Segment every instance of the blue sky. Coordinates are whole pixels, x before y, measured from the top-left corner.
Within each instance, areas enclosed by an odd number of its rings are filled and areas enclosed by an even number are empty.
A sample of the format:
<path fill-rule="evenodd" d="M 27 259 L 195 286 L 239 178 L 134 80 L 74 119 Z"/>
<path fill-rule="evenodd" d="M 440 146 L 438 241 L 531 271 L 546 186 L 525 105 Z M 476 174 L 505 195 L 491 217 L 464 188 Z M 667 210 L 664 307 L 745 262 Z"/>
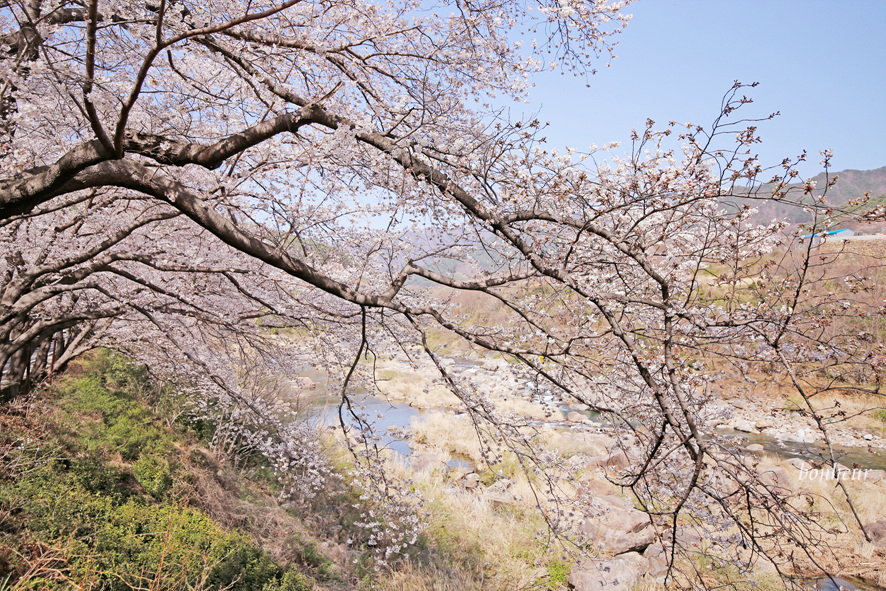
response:
<path fill-rule="evenodd" d="M 736 80 L 761 83 L 748 94 L 754 101 L 746 114 L 760 117 L 779 110 L 782 115 L 759 126 L 764 143 L 757 148 L 762 164 L 777 163 L 806 149 L 811 163 L 800 170 L 805 176 L 818 173 L 819 149 L 834 149 L 833 170 L 872 169 L 886 165 L 886 0 L 640 0 L 626 9 L 634 15 L 626 30 L 618 36 L 617 58 L 589 79 L 590 89 L 583 80 L 550 72 L 537 79 L 530 108 L 540 110 L 539 119 L 551 121 L 547 136 L 552 145 L 586 149 L 589 145 L 620 141 L 627 145 L 630 128 L 642 128 L 648 116 L 662 124 L 670 120 L 708 125 L 717 114 L 722 96 Z"/>

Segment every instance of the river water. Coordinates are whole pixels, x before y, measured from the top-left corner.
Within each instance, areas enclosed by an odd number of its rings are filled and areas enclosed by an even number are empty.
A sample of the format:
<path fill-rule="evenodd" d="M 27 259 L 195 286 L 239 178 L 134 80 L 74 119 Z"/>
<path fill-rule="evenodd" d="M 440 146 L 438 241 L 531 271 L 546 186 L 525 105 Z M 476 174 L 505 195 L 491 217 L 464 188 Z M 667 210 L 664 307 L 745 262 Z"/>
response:
<path fill-rule="evenodd" d="M 390 435 L 390 429 L 408 431 L 413 420 L 432 410 L 452 411 L 448 409 L 416 409 L 404 401 L 388 400 L 356 391 L 352 399 L 357 411 L 370 419 L 376 432 L 385 434 L 382 443 L 396 453 L 408 457 L 413 452 L 407 442 Z M 782 440 L 760 433 L 748 433 L 718 428 L 717 433 L 722 436 L 732 437 L 742 441 L 744 446 L 760 443 L 766 452 L 785 459 L 800 458 L 815 464 L 820 463 L 820 458 L 827 458 L 824 444 Z M 333 425 L 338 423 L 337 407 L 340 400 L 338 393 L 328 391 L 326 375 L 316 369 L 308 368 L 301 374 L 314 382 L 317 391 L 311 397 L 312 415 L 323 424 Z M 851 468 L 886 470 L 886 455 L 877 454 L 864 447 L 845 447 L 835 446 L 837 461 Z M 457 374 L 474 370 L 479 364 L 470 360 L 449 359 L 450 370 Z M 609 426 L 604 416 L 591 411 L 584 413 L 595 427 L 604 429 Z M 552 422 L 548 425 L 555 428 L 577 428 L 574 424 L 563 422 Z M 345 413 L 346 423 L 355 424 L 354 419 Z M 560 409 L 566 415 L 570 410 L 564 405 Z"/>

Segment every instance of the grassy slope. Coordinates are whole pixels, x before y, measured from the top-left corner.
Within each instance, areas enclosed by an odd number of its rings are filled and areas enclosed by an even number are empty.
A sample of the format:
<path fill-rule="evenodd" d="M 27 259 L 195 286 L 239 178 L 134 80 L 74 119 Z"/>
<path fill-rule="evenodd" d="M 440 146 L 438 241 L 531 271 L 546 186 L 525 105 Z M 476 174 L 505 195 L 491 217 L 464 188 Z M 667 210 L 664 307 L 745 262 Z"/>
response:
<path fill-rule="evenodd" d="M 311 578 L 303 573 L 322 574 L 326 561 L 296 535 L 281 544 L 282 551 L 271 553 L 256 544 L 258 529 L 248 527 L 250 508 L 253 515 L 266 508 L 260 481 L 250 482 L 219 466 L 208 451 L 180 429 L 174 429 L 136 397 L 139 378 L 114 356 L 105 353 L 93 356 L 25 406 L 5 407 L 0 415 L 0 589 L 219 589 L 267 591 L 278 590 L 300 591 L 315 588 Z"/>

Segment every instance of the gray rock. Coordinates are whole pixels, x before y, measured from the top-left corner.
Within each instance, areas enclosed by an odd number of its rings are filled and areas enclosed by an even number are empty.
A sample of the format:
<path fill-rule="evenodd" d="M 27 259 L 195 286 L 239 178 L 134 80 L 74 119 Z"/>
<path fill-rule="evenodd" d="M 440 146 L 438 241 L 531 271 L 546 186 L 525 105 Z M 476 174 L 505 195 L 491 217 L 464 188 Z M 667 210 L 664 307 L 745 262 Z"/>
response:
<path fill-rule="evenodd" d="M 677 533 L 676 540 L 677 544 L 680 548 L 687 549 L 700 546 L 702 541 L 702 537 L 696 533 L 686 528 L 680 528 Z M 666 544 L 670 544 L 673 537 L 672 532 L 666 532 L 663 537 Z"/>
<path fill-rule="evenodd" d="M 291 383 L 294 388 L 301 390 L 312 390 L 316 388 L 316 384 L 309 377 L 298 376 L 291 379 Z"/>
<path fill-rule="evenodd" d="M 670 557 L 670 549 L 660 542 L 656 542 L 648 547 L 643 553 L 643 557 L 647 559 L 647 573 L 653 577 L 659 577 L 665 575 L 668 569 Z"/>
<path fill-rule="evenodd" d="M 628 468 L 631 464 L 629 459 L 625 453 L 621 451 L 615 451 L 605 458 L 599 465 L 602 466 L 611 467 L 621 469 Z"/>
<path fill-rule="evenodd" d="M 791 481 L 786 469 L 779 467 L 766 467 L 760 466 L 758 469 L 759 479 L 762 484 L 779 494 L 788 494 L 791 490 Z"/>
<path fill-rule="evenodd" d="M 513 483 L 512 479 L 506 478 L 502 478 L 497 480 L 486 489 L 491 490 L 499 491 L 503 492 L 508 490 L 512 487 Z"/>
<path fill-rule="evenodd" d="M 468 473 L 468 472 L 465 468 L 460 466 L 457 466 L 450 469 L 447 474 L 451 482 L 457 482 L 463 479 Z"/>
<path fill-rule="evenodd" d="M 770 417 L 766 417 L 759 420 L 755 423 L 755 427 L 760 430 L 768 429 L 774 427 L 775 425 L 774 421 Z"/>
<path fill-rule="evenodd" d="M 886 481 L 886 470 L 869 470 L 863 473 L 865 474 L 863 477 L 865 482 L 873 484 L 880 483 Z"/>
<path fill-rule="evenodd" d="M 465 489 L 474 489 L 479 485 L 480 477 L 477 473 L 468 473 L 463 479 Z"/>
<path fill-rule="evenodd" d="M 510 492 L 504 491 L 491 490 L 487 489 L 482 494 L 483 499 L 494 507 L 501 507 L 511 505 L 516 502 L 516 498 Z"/>
<path fill-rule="evenodd" d="M 586 560 L 572 570 L 568 580 L 569 587 L 578 591 L 631 591 L 641 580 L 649 562 L 642 556 L 633 551 L 608 560 Z"/>
<path fill-rule="evenodd" d="M 483 499 L 490 503 L 495 507 L 499 507 L 513 504 L 516 500 L 515 496 L 508 491 L 513 483 L 510 479 L 505 478 L 497 481 L 485 489 L 482 494 Z"/>
<path fill-rule="evenodd" d="M 615 555 L 633 551 L 641 551 L 654 542 L 654 533 L 649 516 L 645 513 L 632 508 L 623 508 L 606 502 L 607 507 L 602 515 L 585 518 L 579 528 L 590 546 L 597 548 L 604 554 Z"/>
<path fill-rule="evenodd" d="M 575 411 L 571 411 L 566 415 L 566 420 L 570 422 L 581 423 L 588 422 L 588 418 L 583 414 L 579 412 Z"/>
<path fill-rule="evenodd" d="M 863 527 L 871 539 L 872 543 L 879 547 L 886 548 L 886 519 L 883 519 L 869 523 Z"/>
<path fill-rule="evenodd" d="M 732 423 L 733 429 L 741 432 L 752 433 L 756 432 L 755 426 L 751 424 L 750 421 L 744 420 L 737 420 Z"/>
<path fill-rule="evenodd" d="M 745 451 L 749 452 L 750 453 L 760 453 L 764 451 L 764 446 L 760 444 L 751 444 L 747 446 L 746 445 Z"/>
<path fill-rule="evenodd" d="M 791 458 L 786 461 L 794 468 L 801 471 L 806 471 L 811 470 L 813 466 L 808 462 L 799 458 Z"/>

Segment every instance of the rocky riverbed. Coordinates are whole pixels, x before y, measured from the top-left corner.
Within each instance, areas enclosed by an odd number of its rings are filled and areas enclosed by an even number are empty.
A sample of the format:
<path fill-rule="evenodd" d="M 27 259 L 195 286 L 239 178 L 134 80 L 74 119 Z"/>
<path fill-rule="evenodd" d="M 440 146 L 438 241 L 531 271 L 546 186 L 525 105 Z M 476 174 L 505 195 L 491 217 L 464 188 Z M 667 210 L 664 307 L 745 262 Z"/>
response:
<path fill-rule="evenodd" d="M 518 371 L 504 359 L 444 359 L 445 370 L 476 391 L 483 391 L 505 411 L 528 417 L 528 424 L 552 433 L 567 433 L 575 448 L 570 452 L 569 463 L 586 471 L 582 486 L 592 491 L 599 510 L 585 519 L 580 529 L 597 556 L 574 567 L 569 582 L 577 591 L 616 591 L 659 580 L 669 565 L 668 542 L 655 536 L 648 515 L 634 507 L 627 496 L 607 481 L 606 474 L 638 460 L 617 448 L 616 434 L 604 421 L 579 404 L 566 404 Z M 815 460 L 822 455 L 821 436 L 811 419 L 768 398 L 749 396 L 723 396 L 713 400 L 704 414 L 713 418 L 706 423 L 709 434 L 737 438 L 737 447 L 762 480 L 791 494 L 816 493 L 822 482 L 811 483 L 811 475 L 819 476 L 835 468 L 846 477 L 857 466 L 865 468 L 866 503 L 886 503 L 886 440 L 879 434 L 840 423 L 828 425 L 828 434 L 840 457 L 836 466 Z M 386 378 L 380 383 L 382 395 L 362 399 L 365 414 L 379 417 L 375 428 L 385 434 L 385 443 L 408 461 L 412 474 L 438 475 L 445 482 L 444 493 L 467 503 L 483 503 L 494 509 L 525 503 L 528 493 L 511 479 L 491 474 L 485 460 L 466 451 L 445 434 L 420 436 L 421 429 L 432 429 L 423 423 L 455 422 L 464 417 L 459 400 L 439 385 L 421 388 L 437 371 L 431 364 L 416 365 L 401 358 L 379 364 Z M 886 522 L 868 519 L 865 526 L 874 541 L 867 552 L 886 554 Z M 691 550 L 704 542 L 701 535 L 688 528 L 677 532 L 679 544 Z M 815 584 L 826 586 L 827 582 L 811 581 L 808 588 Z"/>

